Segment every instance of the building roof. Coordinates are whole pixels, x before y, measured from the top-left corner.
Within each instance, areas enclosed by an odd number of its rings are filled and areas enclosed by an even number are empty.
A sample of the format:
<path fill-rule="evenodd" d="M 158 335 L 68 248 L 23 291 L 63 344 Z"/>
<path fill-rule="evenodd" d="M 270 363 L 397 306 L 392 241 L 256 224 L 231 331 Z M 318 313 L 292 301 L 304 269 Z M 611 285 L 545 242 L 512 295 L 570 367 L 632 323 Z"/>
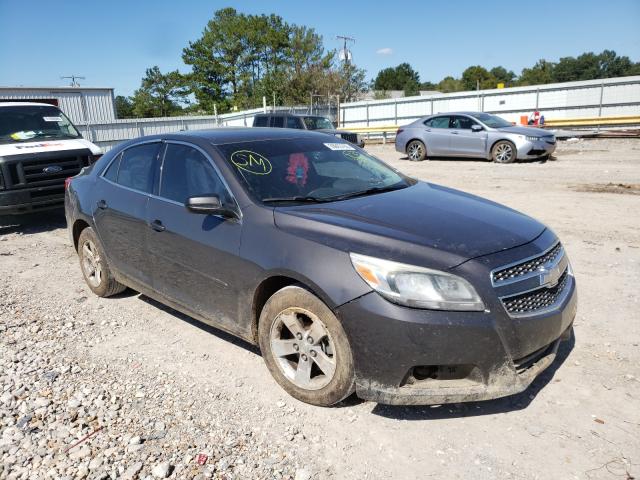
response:
<path fill-rule="evenodd" d="M 15 91 L 18 90 L 28 90 L 61 91 L 74 91 L 99 90 L 103 91 L 106 90 L 113 91 L 113 87 L 86 87 L 82 86 L 78 87 L 64 86 L 54 86 L 50 87 L 36 86 L 0 86 L 0 91 L 5 90 Z"/>

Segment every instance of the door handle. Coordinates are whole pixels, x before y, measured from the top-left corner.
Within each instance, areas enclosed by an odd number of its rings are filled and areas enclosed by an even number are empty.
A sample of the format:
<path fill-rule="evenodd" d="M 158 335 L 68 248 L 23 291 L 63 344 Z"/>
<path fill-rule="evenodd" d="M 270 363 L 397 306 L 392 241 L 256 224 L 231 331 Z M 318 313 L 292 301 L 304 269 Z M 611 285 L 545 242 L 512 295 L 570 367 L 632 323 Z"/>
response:
<path fill-rule="evenodd" d="M 454 131 L 449 133 L 456 135 L 457 135 L 460 133 L 458 132 Z"/>
<path fill-rule="evenodd" d="M 152 221 L 150 225 L 152 229 L 158 232 L 162 232 L 165 231 L 166 227 L 163 225 L 161 221 L 156 219 L 157 220 Z"/>
<path fill-rule="evenodd" d="M 427 132 L 431 132 L 431 129 L 427 128 L 425 128 L 426 133 Z"/>
<path fill-rule="evenodd" d="M 100 209 L 106 209 L 107 207 L 108 206 L 106 201 L 104 200 L 99 200 L 97 203 L 97 207 Z"/>

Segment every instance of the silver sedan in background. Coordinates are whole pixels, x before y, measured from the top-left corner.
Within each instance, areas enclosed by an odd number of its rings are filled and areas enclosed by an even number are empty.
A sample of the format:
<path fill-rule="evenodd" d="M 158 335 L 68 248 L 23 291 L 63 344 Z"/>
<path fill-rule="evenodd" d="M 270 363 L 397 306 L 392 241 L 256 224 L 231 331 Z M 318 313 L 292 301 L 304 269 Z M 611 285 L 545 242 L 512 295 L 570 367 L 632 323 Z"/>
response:
<path fill-rule="evenodd" d="M 431 157 L 475 157 L 494 161 L 498 163 L 510 163 L 516 160 L 531 159 L 550 156 L 556 149 L 556 140 L 554 135 L 542 129 L 530 127 L 516 126 L 497 116 L 481 112 L 453 112 L 424 117 L 398 129 L 396 136 L 396 150 L 407 154 L 410 160 L 419 161 Z"/>

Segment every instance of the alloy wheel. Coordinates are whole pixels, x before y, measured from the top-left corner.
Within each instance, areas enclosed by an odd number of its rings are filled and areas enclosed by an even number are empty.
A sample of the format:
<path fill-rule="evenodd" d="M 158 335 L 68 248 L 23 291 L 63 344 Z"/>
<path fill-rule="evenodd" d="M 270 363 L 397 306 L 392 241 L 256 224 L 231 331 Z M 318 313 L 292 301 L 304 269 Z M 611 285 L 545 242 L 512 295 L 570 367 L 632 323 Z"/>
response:
<path fill-rule="evenodd" d="M 513 149 L 510 144 L 506 143 L 502 143 L 496 147 L 496 158 L 498 162 L 503 163 L 508 163 L 512 159 L 513 153 Z"/>
<path fill-rule="evenodd" d="M 331 337 L 326 327 L 315 314 L 302 308 L 292 307 L 280 312 L 271 326 L 270 337 L 270 348 L 277 365 L 286 378 L 298 387 L 307 390 L 318 390 L 329 384 L 333 378 L 336 368 L 336 357 Z"/>
<path fill-rule="evenodd" d="M 423 157 L 423 152 L 424 154 L 423 148 L 421 144 L 417 142 L 414 142 L 409 145 L 408 150 L 408 157 L 412 160 L 414 161 L 419 160 Z"/>
<path fill-rule="evenodd" d="M 88 282 L 95 288 L 99 287 L 102 281 L 102 267 L 100 255 L 93 241 L 87 239 L 82 247 L 82 267 Z"/>

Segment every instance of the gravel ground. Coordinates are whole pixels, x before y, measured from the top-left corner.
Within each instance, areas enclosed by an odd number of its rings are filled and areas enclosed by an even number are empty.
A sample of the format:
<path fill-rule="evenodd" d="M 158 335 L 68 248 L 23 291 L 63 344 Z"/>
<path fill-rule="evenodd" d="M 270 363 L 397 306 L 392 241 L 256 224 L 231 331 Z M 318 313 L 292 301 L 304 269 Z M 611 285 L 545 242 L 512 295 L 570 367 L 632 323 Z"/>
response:
<path fill-rule="evenodd" d="M 130 291 L 111 299 L 98 299 L 86 289 L 60 213 L 49 213 L 0 224 L 0 402 L 0 478 L 225 478 L 350 479 L 375 478 L 508 478 L 512 479 L 551 478 L 638 478 L 640 474 L 640 325 L 638 285 L 640 278 L 640 140 L 586 140 L 560 144 L 556 161 L 501 165 L 471 160 L 410 162 L 388 146 L 371 146 L 370 151 L 413 176 L 478 194 L 526 212 L 550 225 L 562 238 L 576 273 L 580 296 L 574 343 L 563 344 L 558 361 L 523 394 L 493 401 L 430 407 L 389 407 L 351 398 L 331 410 L 313 407 L 292 400 L 271 379 L 256 348 Z"/>

